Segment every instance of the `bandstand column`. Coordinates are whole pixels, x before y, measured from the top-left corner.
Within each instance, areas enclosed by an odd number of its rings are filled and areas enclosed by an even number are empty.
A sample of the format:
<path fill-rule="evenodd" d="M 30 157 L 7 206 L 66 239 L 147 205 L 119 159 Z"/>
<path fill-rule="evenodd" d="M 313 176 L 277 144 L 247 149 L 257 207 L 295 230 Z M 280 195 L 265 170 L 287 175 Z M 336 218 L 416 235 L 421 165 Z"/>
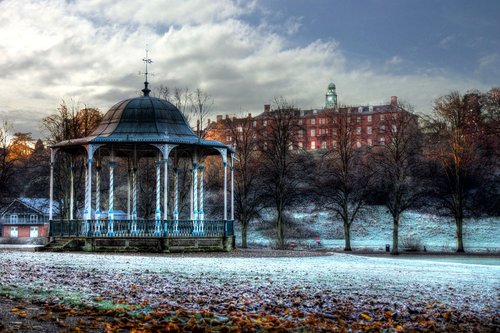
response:
<path fill-rule="evenodd" d="M 73 159 L 71 160 L 70 171 L 70 209 L 69 216 L 70 220 L 73 220 L 74 218 L 74 172 L 75 168 L 74 166 Z"/>
<path fill-rule="evenodd" d="M 226 157 L 223 163 L 224 167 L 224 184 L 223 188 L 224 194 L 224 211 L 223 216 L 224 220 L 227 220 L 227 157 Z"/>
<path fill-rule="evenodd" d="M 108 228 L 107 235 L 109 236 L 113 236 L 114 234 L 114 172 L 116 164 L 114 157 L 113 151 L 111 151 L 109 165 L 110 178 L 109 181 L 109 197 L 108 220 Z"/>
<path fill-rule="evenodd" d="M 200 183 L 199 188 L 200 193 L 199 204 L 199 223 L 198 221 L 199 227 L 199 233 L 203 233 L 204 231 L 204 180 L 204 167 L 202 164 L 199 168 Z"/>
<path fill-rule="evenodd" d="M 160 155 L 158 152 L 157 157 L 156 179 L 156 202 L 155 223 L 155 236 L 159 237 L 161 235 L 161 181 L 161 168 L 162 160 L 160 159 Z"/>
<path fill-rule="evenodd" d="M 198 162 L 196 154 L 195 157 L 193 161 L 192 176 L 192 180 L 193 198 L 192 202 L 193 208 L 192 212 L 193 228 L 194 226 L 193 234 L 197 234 L 199 232 L 198 219 Z"/>
<path fill-rule="evenodd" d="M 136 234 L 138 233 L 137 228 L 137 168 L 138 167 L 134 166 L 132 172 L 132 224 L 132 234 Z"/>
<path fill-rule="evenodd" d="M 95 226 L 96 228 L 95 233 L 99 235 L 101 232 L 101 225 L 100 220 L 101 216 L 100 205 L 100 181 L 101 167 L 99 161 L 97 161 L 96 166 L 96 187 L 95 206 L 96 204 L 95 213 L 95 221 L 96 219 Z"/>
<path fill-rule="evenodd" d="M 50 148 L 50 152 L 51 150 L 50 170 L 49 191 L 49 221 L 53 220 L 53 198 L 54 178 L 54 173 L 55 155 L 57 151 L 57 149 Z"/>
<path fill-rule="evenodd" d="M 227 149 L 225 148 L 216 148 L 219 152 L 221 155 L 223 161 L 224 169 L 224 182 L 223 186 L 224 198 L 224 207 L 223 218 L 225 222 L 227 219 Z"/>
<path fill-rule="evenodd" d="M 230 167 L 231 175 L 231 207 L 230 216 L 232 221 L 234 221 L 234 153 L 232 153 L 230 154 L 231 158 L 231 163 Z"/>
<path fill-rule="evenodd" d="M 131 182 L 132 176 L 132 169 L 129 164 L 127 174 L 127 220 L 131 220 L 131 194 L 132 180 Z"/>
<path fill-rule="evenodd" d="M 178 205 L 179 203 L 179 196 L 178 175 L 178 169 L 176 166 L 174 169 L 174 197 L 174 209 L 173 213 L 174 223 L 174 233 L 179 233 L 178 229 L 179 209 Z"/>

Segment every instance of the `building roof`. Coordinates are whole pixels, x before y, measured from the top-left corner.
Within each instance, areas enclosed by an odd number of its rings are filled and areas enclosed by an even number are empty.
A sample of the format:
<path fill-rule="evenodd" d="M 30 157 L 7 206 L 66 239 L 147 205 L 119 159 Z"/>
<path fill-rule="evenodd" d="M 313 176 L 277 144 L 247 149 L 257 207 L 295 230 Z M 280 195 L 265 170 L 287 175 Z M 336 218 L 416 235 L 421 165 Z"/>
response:
<path fill-rule="evenodd" d="M 12 205 L 16 202 L 18 202 L 27 207 L 36 211 L 41 214 L 48 215 L 49 211 L 50 202 L 48 198 L 32 198 L 22 197 L 14 200 L 2 213 L 2 215 L 6 213 Z M 59 205 L 57 201 L 53 201 L 53 210 L 54 214 L 59 214 Z"/>
<path fill-rule="evenodd" d="M 82 138 L 62 141 L 52 146 L 55 147 L 68 147 L 94 143 L 98 144 L 107 143 L 138 143 L 142 142 L 153 143 L 160 143 L 183 144 L 201 146 L 206 146 L 216 148 L 230 148 L 225 145 L 217 141 L 211 140 L 204 140 L 195 134 L 180 111 L 172 104 L 168 101 L 146 95 L 143 96 L 124 100 L 116 104 L 110 108 L 97 128 L 90 136 Z"/>

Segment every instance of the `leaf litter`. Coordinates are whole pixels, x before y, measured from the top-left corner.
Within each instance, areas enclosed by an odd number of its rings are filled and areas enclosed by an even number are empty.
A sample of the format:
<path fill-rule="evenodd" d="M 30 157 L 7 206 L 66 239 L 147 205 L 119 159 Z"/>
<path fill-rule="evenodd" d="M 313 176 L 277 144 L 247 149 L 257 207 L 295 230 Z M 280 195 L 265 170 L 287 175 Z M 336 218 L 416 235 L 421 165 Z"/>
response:
<path fill-rule="evenodd" d="M 117 255 L 61 253 L 0 252 L 0 295 L 31 302 L 44 310 L 35 314 L 14 305 L 9 313 L 19 320 L 30 319 L 49 322 L 68 332 L 118 331 L 123 330 L 138 332 L 240 332 L 290 331 L 361 332 L 495 332 L 498 328 L 498 306 L 500 286 L 500 267 L 457 264 L 448 264 L 335 254 L 327 256 L 288 258 L 236 258 L 219 256 Z"/>

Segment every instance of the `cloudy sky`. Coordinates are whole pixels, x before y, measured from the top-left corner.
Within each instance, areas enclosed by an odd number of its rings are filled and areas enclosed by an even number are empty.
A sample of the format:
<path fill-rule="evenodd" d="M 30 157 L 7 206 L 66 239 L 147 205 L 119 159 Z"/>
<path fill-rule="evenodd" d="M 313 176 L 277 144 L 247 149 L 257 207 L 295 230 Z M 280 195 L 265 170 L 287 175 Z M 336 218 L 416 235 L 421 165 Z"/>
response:
<path fill-rule="evenodd" d="M 259 113 L 276 96 L 282 96 L 302 108 L 322 107 L 327 83 L 334 81 L 342 104 L 379 104 L 388 101 L 393 94 L 414 105 L 417 112 L 430 112 L 434 98 L 454 90 L 465 91 L 471 89 L 487 90 L 500 84 L 500 1 L 434 0 L 260 0 L 250 1 L 212 0 L 151 0 L 147 1 L 85 0 L 2 0 L 0 4 L 0 118 L 8 120 L 16 131 L 32 132 L 35 137 L 41 137 L 40 120 L 54 111 L 63 99 L 97 107 L 104 111 L 120 100 L 140 95 L 144 79 L 138 74 L 143 71 L 146 44 L 152 60 L 150 86 L 153 90 L 161 84 L 173 87 L 201 88 L 214 97 L 213 114 Z"/>

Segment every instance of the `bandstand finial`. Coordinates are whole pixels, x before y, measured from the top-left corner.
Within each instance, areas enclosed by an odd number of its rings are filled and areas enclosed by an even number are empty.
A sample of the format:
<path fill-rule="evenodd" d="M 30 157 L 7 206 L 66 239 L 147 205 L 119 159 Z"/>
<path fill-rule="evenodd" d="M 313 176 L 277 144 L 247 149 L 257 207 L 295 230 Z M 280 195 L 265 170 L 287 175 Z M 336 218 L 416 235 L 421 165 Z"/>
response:
<path fill-rule="evenodd" d="M 152 64 L 152 60 L 148 57 L 148 53 L 149 51 L 146 47 L 146 57 L 142 59 L 145 64 L 145 74 L 144 72 L 145 78 L 145 83 L 144 81 L 145 88 L 142 90 L 144 94 L 144 96 L 149 96 L 150 91 L 151 91 L 148 87 L 149 82 L 148 81 L 148 64 Z"/>

